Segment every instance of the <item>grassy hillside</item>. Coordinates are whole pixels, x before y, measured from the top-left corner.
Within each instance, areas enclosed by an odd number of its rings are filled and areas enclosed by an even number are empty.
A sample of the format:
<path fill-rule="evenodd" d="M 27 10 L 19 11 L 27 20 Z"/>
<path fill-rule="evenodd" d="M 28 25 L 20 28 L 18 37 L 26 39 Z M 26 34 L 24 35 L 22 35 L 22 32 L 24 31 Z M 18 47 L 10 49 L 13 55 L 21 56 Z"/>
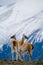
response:
<path fill-rule="evenodd" d="M 25 61 L 27 62 L 23 61 L 25 62 L 21 61 L 14 61 L 4 60 L 0 60 L 0 65 L 43 65 L 43 61 L 37 61 L 33 62 L 35 61 L 29 62 Z"/>

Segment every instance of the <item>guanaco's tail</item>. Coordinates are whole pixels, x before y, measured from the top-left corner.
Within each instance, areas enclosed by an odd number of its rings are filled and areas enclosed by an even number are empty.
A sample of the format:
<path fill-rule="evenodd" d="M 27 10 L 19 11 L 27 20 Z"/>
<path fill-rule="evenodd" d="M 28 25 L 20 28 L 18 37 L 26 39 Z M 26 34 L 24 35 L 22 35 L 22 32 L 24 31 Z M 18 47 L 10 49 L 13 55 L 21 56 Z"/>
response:
<path fill-rule="evenodd" d="M 32 49 L 34 49 L 33 43 L 32 45 Z"/>

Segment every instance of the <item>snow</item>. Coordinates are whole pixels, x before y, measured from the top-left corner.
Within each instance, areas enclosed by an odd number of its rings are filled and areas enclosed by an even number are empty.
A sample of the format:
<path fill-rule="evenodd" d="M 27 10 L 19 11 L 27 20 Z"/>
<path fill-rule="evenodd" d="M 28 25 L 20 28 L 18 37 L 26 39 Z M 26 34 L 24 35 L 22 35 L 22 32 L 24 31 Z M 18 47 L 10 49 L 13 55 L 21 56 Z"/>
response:
<path fill-rule="evenodd" d="M 33 32 L 33 35 L 28 39 L 28 41 L 33 37 L 32 41 L 30 42 L 33 42 L 35 38 L 36 39 L 39 41 L 41 39 L 42 41 L 43 37 L 42 34 L 43 36 L 43 26 L 42 28 L 43 24 L 43 0 L 17 0 L 13 3 L 14 2 L 11 3 L 6 5 L 6 3 L 4 6 L 4 3 L 2 7 L 0 7 L 0 49 L 4 43 L 5 44 L 10 37 L 15 34 L 16 34 L 17 39 L 20 40 L 23 34 L 28 35 L 26 36 L 30 36 Z M 35 34 L 37 35 L 34 35 L 33 31 L 34 32 L 39 29 L 39 34 L 38 32 L 36 33 Z M 35 41 L 36 41 L 36 40 L 35 39 Z"/>

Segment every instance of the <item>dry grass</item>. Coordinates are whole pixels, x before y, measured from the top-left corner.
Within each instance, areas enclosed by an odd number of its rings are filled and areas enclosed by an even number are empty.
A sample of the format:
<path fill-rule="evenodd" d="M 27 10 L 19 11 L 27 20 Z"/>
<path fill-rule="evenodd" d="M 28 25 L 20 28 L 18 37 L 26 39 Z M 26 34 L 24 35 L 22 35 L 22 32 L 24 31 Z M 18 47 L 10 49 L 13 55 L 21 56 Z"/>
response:
<path fill-rule="evenodd" d="M 13 61 L 9 60 L 11 61 L 7 60 L 0 60 L 0 65 L 43 65 L 43 61 L 34 61 L 28 62 L 30 61 L 26 62 L 28 61 Z"/>

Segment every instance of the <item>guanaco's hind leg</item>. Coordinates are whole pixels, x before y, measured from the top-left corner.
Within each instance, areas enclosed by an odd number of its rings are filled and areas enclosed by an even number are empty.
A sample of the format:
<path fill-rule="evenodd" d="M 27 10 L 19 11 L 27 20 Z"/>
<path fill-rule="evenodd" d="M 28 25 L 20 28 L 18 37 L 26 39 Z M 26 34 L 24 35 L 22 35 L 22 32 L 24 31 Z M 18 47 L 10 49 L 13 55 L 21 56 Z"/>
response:
<path fill-rule="evenodd" d="M 28 51 L 30 58 L 29 58 L 31 62 L 32 58 L 32 50 L 31 50 L 29 51 Z"/>

